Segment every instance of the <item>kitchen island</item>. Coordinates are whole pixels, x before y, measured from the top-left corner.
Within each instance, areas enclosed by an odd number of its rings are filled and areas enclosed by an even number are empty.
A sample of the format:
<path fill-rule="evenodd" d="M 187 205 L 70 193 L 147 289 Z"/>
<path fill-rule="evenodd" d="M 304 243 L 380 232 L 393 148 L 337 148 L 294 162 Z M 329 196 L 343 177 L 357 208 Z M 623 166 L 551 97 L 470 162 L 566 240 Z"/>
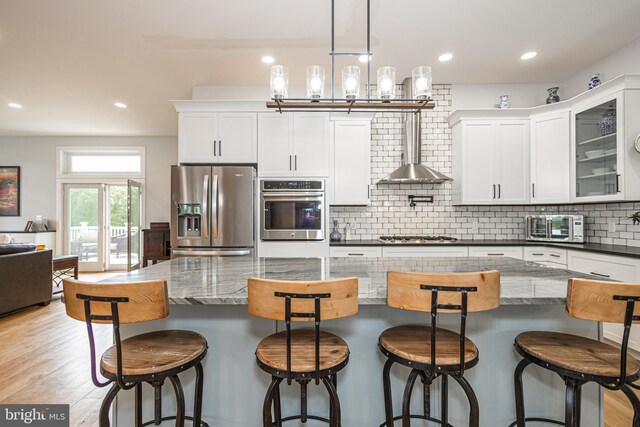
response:
<path fill-rule="evenodd" d="M 515 419 L 513 371 L 520 358 L 513 349 L 513 340 L 519 332 L 530 330 L 551 330 L 577 334 L 596 339 L 600 337 L 600 324 L 566 317 L 564 306 L 567 280 L 572 277 L 590 277 L 578 273 L 544 267 L 534 263 L 507 258 L 317 258 L 183 257 L 106 280 L 105 283 L 156 279 L 165 279 L 168 284 L 172 312 L 167 319 L 123 327 L 125 336 L 164 328 L 179 328 L 195 330 L 208 338 L 210 349 L 204 363 L 205 373 L 204 418 L 211 426 L 230 427 L 254 427 L 260 425 L 263 397 L 271 377 L 256 366 L 254 348 L 263 337 L 283 328 L 283 323 L 250 317 L 247 312 L 247 278 L 252 277 L 288 280 L 315 280 L 355 276 L 359 278 L 360 311 L 357 316 L 323 323 L 323 328 L 336 333 L 346 340 L 351 350 L 350 362 L 338 376 L 338 390 L 342 406 L 343 427 L 369 427 L 379 425 L 383 420 L 382 369 L 385 359 L 377 349 L 377 338 L 385 328 L 403 324 L 428 322 L 428 314 L 393 309 L 386 306 L 386 272 L 391 269 L 408 271 L 457 272 L 496 270 L 501 271 L 501 307 L 493 311 L 470 314 L 467 323 L 467 336 L 475 342 L 480 352 L 480 364 L 464 373 L 479 397 L 481 427 L 506 426 Z M 563 420 L 564 385 L 560 378 L 548 371 L 532 366 L 525 371 L 525 397 L 528 416 L 550 416 Z M 583 427 L 602 426 L 601 394 L 597 386 L 588 383 L 583 390 Z M 468 404 L 461 390 L 450 387 L 450 423 L 459 427 L 467 424 Z M 325 389 L 309 386 L 309 412 L 322 415 L 329 412 Z M 132 418 L 132 392 L 121 392 L 117 406 L 118 426 L 130 425 Z M 400 414 L 401 394 L 409 369 L 395 366 L 392 374 L 395 414 Z M 299 387 L 282 387 L 284 416 L 299 411 Z M 450 314 L 439 316 L 441 326 L 458 330 L 460 316 Z M 432 413 L 438 417 L 440 398 L 437 380 L 432 388 Z M 145 419 L 151 419 L 153 409 L 151 387 L 146 389 Z M 183 379 L 187 400 L 192 398 L 193 375 L 188 372 Z M 165 387 L 164 413 L 174 410 L 169 387 Z M 418 386 L 414 395 L 415 412 L 421 407 L 421 394 Z M 307 426 L 324 425 L 310 420 Z"/>

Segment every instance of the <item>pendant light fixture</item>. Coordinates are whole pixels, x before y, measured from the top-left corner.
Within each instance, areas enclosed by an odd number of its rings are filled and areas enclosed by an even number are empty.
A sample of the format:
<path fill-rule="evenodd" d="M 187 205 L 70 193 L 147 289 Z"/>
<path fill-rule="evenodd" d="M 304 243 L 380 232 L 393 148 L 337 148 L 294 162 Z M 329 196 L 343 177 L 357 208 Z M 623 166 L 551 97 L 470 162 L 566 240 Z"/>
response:
<path fill-rule="evenodd" d="M 341 52 L 335 50 L 335 0 L 331 0 L 331 76 L 330 97 L 324 98 L 325 69 L 315 64 L 307 68 L 306 91 L 306 98 L 288 98 L 289 69 L 281 65 L 276 65 L 271 68 L 270 92 L 271 98 L 266 104 L 267 108 L 276 109 L 280 112 L 286 111 L 343 111 L 348 112 L 356 111 L 381 112 L 394 111 L 402 112 L 410 110 L 415 112 L 425 109 L 432 109 L 436 106 L 432 100 L 431 66 L 419 66 L 412 71 L 412 89 L 403 93 L 411 93 L 411 98 L 396 97 L 396 69 L 392 66 L 385 66 L 378 69 L 375 87 L 371 82 L 371 62 L 372 58 L 370 28 L 370 0 L 366 0 L 367 28 L 367 52 Z M 342 76 L 340 97 L 336 97 L 336 78 L 335 61 L 338 56 L 353 57 L 361 62 L 366 62 L 366 82 L 364 86 L 364 96 L 361 97 L 361 71 L 359 66 L 349 65 L 342 69 Z"/>

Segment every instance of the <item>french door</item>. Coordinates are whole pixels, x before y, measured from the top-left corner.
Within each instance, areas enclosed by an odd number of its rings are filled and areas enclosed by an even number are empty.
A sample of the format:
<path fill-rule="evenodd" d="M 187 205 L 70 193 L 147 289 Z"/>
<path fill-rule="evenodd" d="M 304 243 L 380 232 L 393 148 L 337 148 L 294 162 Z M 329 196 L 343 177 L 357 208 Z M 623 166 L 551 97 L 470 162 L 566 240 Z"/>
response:
<path fill-rule="evenodd" d="M 141 231 L 141 187 L 139 183 L 129 181 L 125 183 L 84 183 L 80 184 L 72 183 L 64 184 L 64 254 L 78 255 L 80 271 L 128 271 L 139 267 L 141 255 L 140 235 Z"/>

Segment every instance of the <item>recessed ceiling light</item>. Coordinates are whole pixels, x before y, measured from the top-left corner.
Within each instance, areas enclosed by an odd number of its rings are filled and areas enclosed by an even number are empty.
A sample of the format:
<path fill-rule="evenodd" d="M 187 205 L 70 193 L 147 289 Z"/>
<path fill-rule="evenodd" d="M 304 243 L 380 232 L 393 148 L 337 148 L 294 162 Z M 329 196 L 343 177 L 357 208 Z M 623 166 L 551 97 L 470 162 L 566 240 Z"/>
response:
<path fill-rule="evenodd" d="M 360 62 L 365 63 L 371 60 L 371 55 L 365 55 L 367 54 L 363 55 L 362 55 L 358 58 Z"/>
<path fill-rule="evenodd" d="M 21 109 L 22 107 L 22 105 L 18 103 L 12 102 L 10 102 L 9 101 L 8 106 L 15 109 Z"/>
<path fill-rule="evenodd" d="M 451 60 L 453 58 L 453 54 L 449 53 L 444 53 L 438 57 L 439 61 L 444 62 Z"/>
<path fill-rule="evenodd" d="M 263 56 L 261 59 L 262 62 L 266 64 L 271 64 L 275 62 L 275 58 L 267 55 L 268 56 Z"/>
<path fill-rule="evenodd" d="M 114 106 L 121 109 L 127 108 L 127 105 L 121 102 L 116 102 L 115 101 Z"/>
<path fill-rule="evenodd" d="M 533 51 L 529 51 L 531 52 L 527 52 L 521 55 L 521 59 L 524 60 L 528 60 L 534 58 L 536 55 L 537 57 L 537 52 Z"/>

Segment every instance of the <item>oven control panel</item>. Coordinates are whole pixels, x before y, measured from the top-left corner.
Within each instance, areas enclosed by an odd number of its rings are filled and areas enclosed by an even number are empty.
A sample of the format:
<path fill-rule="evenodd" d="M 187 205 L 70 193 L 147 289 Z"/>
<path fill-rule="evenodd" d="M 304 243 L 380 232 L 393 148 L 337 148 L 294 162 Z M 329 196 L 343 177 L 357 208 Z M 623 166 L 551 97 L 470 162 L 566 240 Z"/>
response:
<path fill-rule="evenodd" d="M 267 191 L 272 190 L 276 190 L 280 191 L 285 190 L 292 190 L 296 191 L 303 190 L 309 191 L 310 190 L 320 191 L 324 190 L 324 182 L 320 180 L 263 180 L 261 183 L 261 189 Z"/>

